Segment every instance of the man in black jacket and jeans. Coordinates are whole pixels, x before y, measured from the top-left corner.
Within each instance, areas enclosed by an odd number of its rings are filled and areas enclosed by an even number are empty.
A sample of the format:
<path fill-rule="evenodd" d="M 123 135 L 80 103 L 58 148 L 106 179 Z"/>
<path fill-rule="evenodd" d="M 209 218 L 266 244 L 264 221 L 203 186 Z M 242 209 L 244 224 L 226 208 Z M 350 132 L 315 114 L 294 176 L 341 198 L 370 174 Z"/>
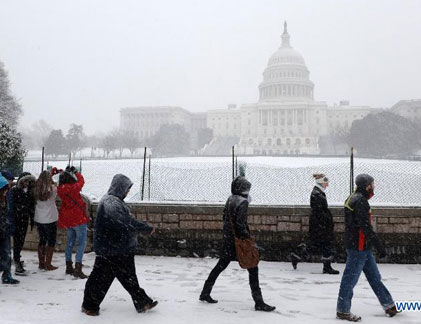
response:
<path fill-rule="evenodd" d="M 345 203 L 345 244 L 347 255 L 346 265 L 341 282 L 337 305 L 337 318 L 354 322 L 361 322 L 361 317 L 355 315 L 350 312 L 353 294 L 353 290 L 359 279 L 361 273 L 363 271 L 370 285 L 387 315 L 394 316 L 397 312 L 393 298 L 381 280 L 381 276 L 374 257 L 371 251 L 372 246 L 376 247 L 379 257 L 382 258 L 386 256 L 385 248 L 374 231 L 372 225 L 372 216 L 369 202 L 368 201 L 374 194 L 374 178 L 367 174 L 359 174 L 356 179 L 356 191 L 348 197 Z"/>
<path fill-rule="evenodd" d="M 131 296 L 136 310 L 140 313 L 150 309 L 156 306 L 158 302 L 151 299 L 139 285 L 136 273 L 134 257 L 137 249 L 137 232 L 154 233 L 154 229 L 146 224 L 139 221 L 131 217 L 129 209 L 124 200 L 133 184 L 129 178 L 121 174 L 116 174 L 113 179 L 107 194 L 101 200 L 99 204 L 94 229 L 94 249 L 96 256 L 94 267 L 86 283 L 82 307 L 82 311 L 88 315 L 99 315 L 99 307 L 112 283 L 116 277 Z"/>

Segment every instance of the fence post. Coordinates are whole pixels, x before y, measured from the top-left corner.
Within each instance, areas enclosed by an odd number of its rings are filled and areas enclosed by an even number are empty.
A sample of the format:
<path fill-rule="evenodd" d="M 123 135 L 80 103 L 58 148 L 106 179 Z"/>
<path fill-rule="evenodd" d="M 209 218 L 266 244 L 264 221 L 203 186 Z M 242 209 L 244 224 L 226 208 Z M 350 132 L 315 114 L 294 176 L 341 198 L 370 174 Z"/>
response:
<path fill-rule="evenodd" d="M 42 150 L 42 163 L 41 172 L 44 171 L 44 160 L 45 148 L 43 145 Z"/>
<path fill-rule="evenodd" d="M 232 149 L 232 177 L 234 181 L 235 175 L 235 149 L 233 144 Z"/>
<path fill-rule="evenodd" d="M 149 160 L 148 177 L 148 199 L 150 202 L 151 196 L 151 153 L 149 156 Z"/>
<path fill-rule="evenodd" d="M 355 148 L 351 147 L 350 164 L 350 194 L 352 194 L 354 190 L 354 149 Z"/>
<path fill-rule="evenodd" d="M 80 163 L 79 172 L 82 173 L 82 156 L 80 159 Z"/>
<path fill-rule="evenodd" d="M 147 147 L 144 148 L 144 153 L 143 170 L 142 182 L 141 197 L 141 201 L 143 201 L 144 195 L 145 176 L 146 168 L 146 161 Z"/>
<path fill-rule="evenodd" d="M 235 159 L 235 175 L 237 178 L 238 174 L 238 157 L 236 154 Z"/>

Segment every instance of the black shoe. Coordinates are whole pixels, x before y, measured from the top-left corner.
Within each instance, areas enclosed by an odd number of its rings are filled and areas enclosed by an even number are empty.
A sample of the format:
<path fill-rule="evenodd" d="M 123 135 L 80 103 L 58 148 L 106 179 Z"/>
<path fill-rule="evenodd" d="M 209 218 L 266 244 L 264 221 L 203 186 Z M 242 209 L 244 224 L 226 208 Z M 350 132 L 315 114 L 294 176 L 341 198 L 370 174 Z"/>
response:
<path fill-rule="evenodd" d="M 297 264 L 303 260 L 298 256 L 298 255 L 294 253 L 290 253 L 291 262 L 294 270 L 298 269 L 297 268 Z"/>
<path fill-rule="evenodd" d="M 23 267 L 23 262 L 18 261 L 16 262 L 15 263 L 15 275 L 21 276 L 25 276 L 27 275 L 26 271 Z"/>
<path fill-rule="evenodd" d="M 332 268 L 331 265 L 331 261 L 326 261 L 322 264 L 324 264 L 323 269 L 323 274 L 327 274 L 338 275 L 340 273 L 339 271 Z"/>
<path fill-rule="evenodd" d="M 99 310 L 95 311 L 96 310 L 91 310 L 85 309 L 82 305 L 81 311 L 87 315 L 92 316 L 98 316 L 99 314 Z"/>
<path fill-rule="evenodd" d="M 353 314 L 351 313 L 345 313 L 337 312 L 336 316 L 337 318 L 338 319 L 345 320 L 353 322 L 357 322 L 361 321 L 361 317 Z"/>
<path fill-rule="evenodd" d="M 140 313 L 147 312 L 145 311 L 150 310 L 156 306 L 157 306 L 158 302 L 159 301 L 154 301 L 150 303 L 147 303 L 142 307 L 136 310 Z"/>
<path fill-rule="evenodd" d="M 392 307 L 386 310 L 385 309 L 385 313 L 390 317 L 393 317 L 402 311 L 398 311 L 396 307 L 397 306 L 392 306 Z"/>
<path fill-rule="evenodd" d="M 14 279 L 10 273 L 6 275 L 3 275 L 2 278 L 2 283 L 5 284 L 11 284 L 13 285 L 18 284 L 21 282 L 18 280 Z"/>
<path fill-rule="evenodd" d="M 275 306 L 271 306 L 266 304 L 267 303 L 262 302 L 261 303 L 255 304 L 255 310 L 258 311 L 270 312 L 275 310 L 276 308 Z"/>
<path fill-rule="evenodd" d="M 213 299 L 210 295 L 205 295 L 207 296 L 200 296 L 199 299 L 201 301 L 206 302 L 211 304 L 218 303 L 218 300 Z"/>

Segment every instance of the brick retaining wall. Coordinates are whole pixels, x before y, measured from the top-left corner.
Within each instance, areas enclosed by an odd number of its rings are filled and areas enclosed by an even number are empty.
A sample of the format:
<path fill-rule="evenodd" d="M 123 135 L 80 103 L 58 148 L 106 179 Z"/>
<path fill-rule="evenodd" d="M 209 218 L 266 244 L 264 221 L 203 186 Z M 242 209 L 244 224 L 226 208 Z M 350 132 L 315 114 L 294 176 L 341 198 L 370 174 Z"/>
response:
<path fill-rule="evenodd" d="M 159 204 L 130 204 L 133 215 L 138 219 L 146 222 L 157 229 L 157 234 L 151 237 L 139 236 L 140 248 L 138 254 L 178 256 L 217 256 L 222 242 L 222 215 L 223 205 Z M 263 260 L 286 261 L 291 250 L 298 244 L 306 240 L 309 224 L 310 207 L 280 206 L 250 206 L 249 211 L 249 226 L 259 246 L 265 249 L 260 253 Z M 421 208 L 373 208 L 374 225 L 380 235 L 385 240 L 390 256 L 384 261 L 400 263 L 421 263 Z M 335 224 L 337 256 L 339 261 L 344 261 L 343 236 L 344 229 L 343 216 L 343 208 L 333 207 L 332 211 Z M 28 234 L 25 247 L 29 249 L 36 249 L 38 238 L 35 231 Z M 57 248 L 63 251 L 65 244 L 65 236 L 63 231 L 59 231 Z M 90 214 L 94 219 L 96 212 L 97 204 L 93 204 L 90 208 Z M 90 237 L 87 251 L 92 250 L 92 231 Z"/>

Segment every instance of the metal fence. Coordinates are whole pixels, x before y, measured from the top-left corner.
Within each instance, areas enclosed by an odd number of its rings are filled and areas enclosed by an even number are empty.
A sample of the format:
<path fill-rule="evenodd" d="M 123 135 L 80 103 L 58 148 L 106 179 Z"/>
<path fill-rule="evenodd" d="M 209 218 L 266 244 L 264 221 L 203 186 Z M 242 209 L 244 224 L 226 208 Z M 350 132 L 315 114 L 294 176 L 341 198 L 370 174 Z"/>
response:
<path fill-rule="evenodd" d="M 165 158 L 146 160 L 145 169 L 145 177 L 143 177 L 144 159 L 98 160 L 74 161 L 73 164 L 78 167 L 82 166 L 82 172 L 86 182 L 83 192 L 95 200 L 99 200 L 107 191 L 113 176 L 118 173 L 122 173 L 130 177 L 134 184 L 127 200 L 133 202 L 141 201 L 143 187 L 143 200 L 162 201 L 224 202 L 230 194 L 230 186 L 233 174 L 233 162 L 230 157 L 187 157 L 183 158 Z M 314 184 L 312 173 L 324 173 L 330 178 L 330 185 L 326 193 L 330 205 L 342 205 L 350 191 L 350 158 L 300 157 L 268 157 L 238 157 L 236 166 L 245 165 L 246 176 L 252 184 L 251 195 L 253 204 L 289 205 L 308 205 L 310 193 Z M 362 159 L 357 158 L 354 162 L 354 174 L 367 173 L 375 178 L 376 186 L 375 195 L 370 202 L 374 205 L 389 206 L 419 206 L 421 201 L 421 161 Z M 24 170 L 37 175 L 41 172 L 42 161 L 25 161 Z M 69 161 L 45 162 L 44 168 L 48 165 L 65 168 Z"/>

